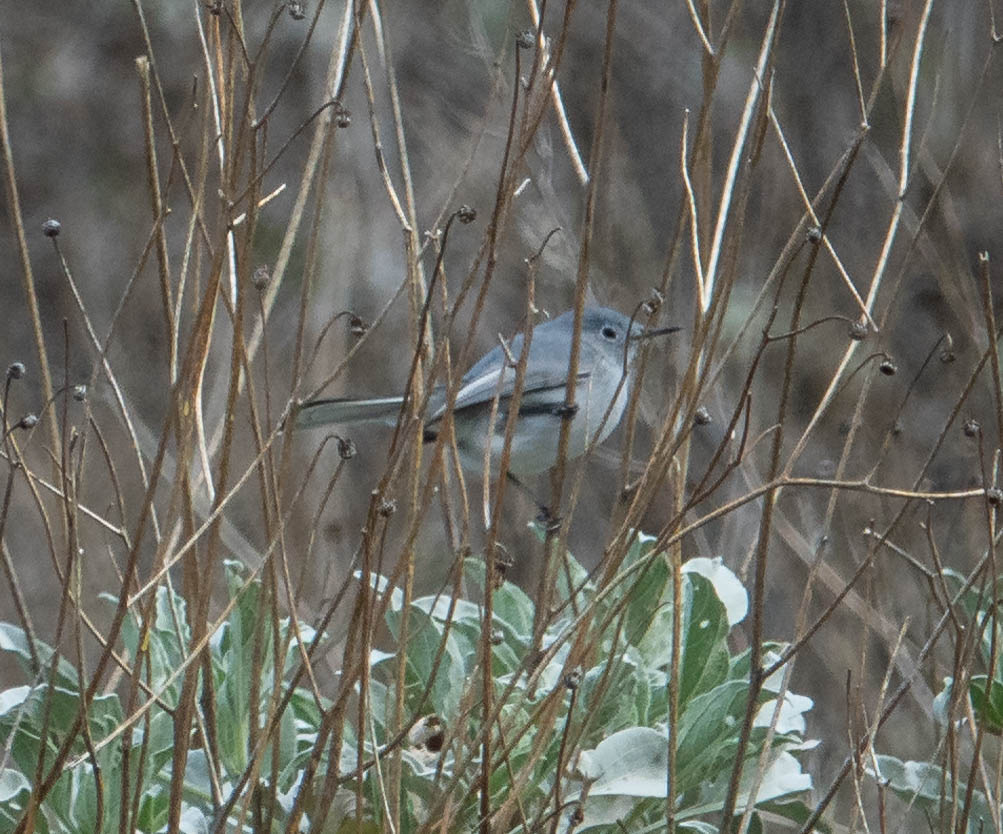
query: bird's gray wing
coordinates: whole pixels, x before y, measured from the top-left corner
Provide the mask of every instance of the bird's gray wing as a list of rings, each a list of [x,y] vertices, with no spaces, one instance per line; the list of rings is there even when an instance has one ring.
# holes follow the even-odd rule
[[[517,372],[516,368],[507,364],[507,357],[500,346],[491,350],[465,374],[455,402],[454,411],[489,404],[498,396],[501,401],[513,394]],[[567,381],[567,364],[558,357],[549,354],[534,341],[530,346],[530,355],[526,370],[520,412],[549,411],[558,406],[564,399],[563,390]],[[513,339],[509,351],[513,358],[518,359],[522,344],[521,333]],[[431,414],[431,421],[440,419],[444,410],[444,404]],[[579,384],[586,382],[590,375],[586,370],[577,374]],[[499,386],[499,376],[503,374],[503,378]]]

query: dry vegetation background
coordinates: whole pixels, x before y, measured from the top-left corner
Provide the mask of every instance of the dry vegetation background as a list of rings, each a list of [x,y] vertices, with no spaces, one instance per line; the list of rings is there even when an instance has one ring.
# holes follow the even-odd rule
[[[336,116],[325,81],[343,21],[343,2],[318,5],[308,0],[304,19],[279,13],[253,91],[258,117],[274,99],[252,163],[245,143],[240,177],[220,178],[215,150],[203,144],[207,73],[194,15],[198,14],[219,79],[233,72],[235,125],[247,93],[235,25],[252,53],[272,24],[271,5],[212,10],[183,3],[148,4],[143,10],[163,100],[153,85],[151,115],[166,216],[162,252],[152,219],[138,55],[149,54],[136,4],[9,4],[0,14],[6,120],[46,351],[55,384],[90,382],[86,406],[69,400],[66,421],[91,438],[79,485],[80,501],[115,524],[136,525],[144,488],[132,448],[58,253],[41,228],[50,216],[63,225],[57,242],[99,343],[112,331],[108,351],[149,472],[171,404],[171,370],[159,275],[164,264],[174,293],[186,281],[177,309],[182,357],[213,269],[239,276],[246,341],[261,321],[255,269],[282,273],[259,295],[268,306],[265,349],[253,357],[255,417],[267,439],[288,403],[340,372],[329,395],[400,391],[410,371],[419,276],[428,285],[445,221],[462,203],[477,209],[476,223],[451,228],[440,281],[453,301],[469,274],[475,286],[452,326],[456,362],[476,311],[475,356],[522,325],[530,257],[557,226],[535,270],[536,306],[555,314],[573,305],[584,237],[590,298],[629,313],[657,287],[665,295],[658,321],[685,327],[646,368],[632,453],[636,478],[659,437],[689,438],[654,463],[663,476],[630,518],[651,533],[679,531],[678,513],[714,462],[718,476],[741,450],[741,459],[714,492],[684,513],[685,524],[737,502],[681,539],[682,554],[720,556],[753,587],[757,565],[765,565],[761,626],[766,637],[792,641],[825,618],[797,657],[793,686],[816,699],[809,734],[824,741],[808,760],[821,794],[891,692],[919,669],[875,744],[901,757],[932,758],[940,740],[930,704],[955,656],[950,633],[929,656],[919,656],[943,612],[926,574],[941,564],[968,573],[992,550],[997,518],[980,490],[995,483],[1000,433],[998,366],[987,360],[999,291],[1001,214],[1000,69],[993,21],[997,0],[797,2],[782,4],[761,90],[754,76],[774,4],[694,1],[719,52],[711,61],[684,1],[621,0],[616,12],[608,98],[600,94],[609,9],[605,3],[575,3],[564,31],[564,4],[548,3],[544,34],[565,39],[556,75],[572,141],[594,173],[595,217],[585,220],[589,191],[574,170],[565,135],[549,107],[505,183],[518,186],[495,245],[497,264],[478,306],[515,85],[515,35],[533,26],[525,2],[390,2],[366,9],[339,100],[351,124],[315,132]],[[309,620],[345,581],[386,462],[390,431],[357,428],[349,432],[359,450],[326,493],[339,456],[328,443],[301,499],[292,501],[322,434],[295,434],[279,477],[290,513],[279,548],[297,583],[299,613]],[[13,433],[32,472],[51,479],[65,403],[47,406],[8,190],[0,234],[0,363],[24,362],[29,375],[9,387],[6,422],[39,413],[37,429]],[[51,549],[35,498],[19,474],[4,519],[3,546],[39,635],[52,640],[66,543],[57,498],[41,489],[54,534]],[[569,546],[585,564],[597,565],[626,511],[619,489],[621,431],[587,463],[581,497],[566,515]],[[275,538],[256,474],[226,506],[221,551],[255,564]],[[219,472],[219,433],[227,410],[232,326],[220,295],[201,399],[212,471]],[[437,497],[423,516],[411,557],[421,591],[440,588],[463,541],[455,502],[451,538]],[[84,518],[80,527],[84,609],[105,625],[111,614],[93,596],[119,586],[111,561],[124,559],[110,531]],[[293,137],[259,184],[258,198],[287,187],[259,210],[252,239],[237,226],[235,269],[208,254],[221,251],[227,198],[247,212],[245,167],[271,159]],[[541,548],[523,528],[536,510],[521,495],[509,492],[499,536],[527,588],[538,578]],[[382,553],[385,570],[396,564],[413,521],[406,470],[385,496],[398,500]],[[256,447],[244,393],[236,399],[229,485],[255,462]],[[306,355],[337,312],[349,311],[371,327],[360,344],[346,316],[335,321],[310,369],[294,379],[303,283],[313,283],[302,311]],[[177,510],[174,430],[156,502],[166,542]],[[172,147],[165,111],[192,178],[207,147],[200,231]],[[716,306],[701,310],[693,251],[717,263]],[[805,479],[763,499],[737,501],[771,480],[772,443],[778,437],[782,476]],[[157,546],[149,532],[138,563],[143,578],[190,533],[183,523],[172,544]],[[106,436],[126,503],[121,515],[88,415]],[[332,139],[301,208],[301,180],[318,134]],[[478,480],[472,479],[468,545],[483,545]],[[727,175],[749,95],[754,98],[735,183]],[[760,345],[775,303],[771,334],[785,334],[797,307],[803,334]],[[826,225],[823,241],[813,240],[802,187]],[[873,323],[862,342],[850,339],[863,299]],[[742,414],[721,460],[713,460],[736,409]],[[829,489],[830,480],[866,480],[879,489]],[[5,580],[0,620],[18,620]],[[204,521],[211,499],[196,488],[194,518]],[[431,316],[436,340],[444,318],[437,286]],[[608,110],[596,159],[596,115],[602,101]],[[377,125],[390,189],[373,153]],[[723,204],[728,215],[719,246],[713,238]],[[712,418],[688,432],[698,406]],[[196,451],[188,464],[194,484],[202,467]],[[331,626],[337,639],[349,612],[345,607]],[[536,52],[520,52],[525,79]]]

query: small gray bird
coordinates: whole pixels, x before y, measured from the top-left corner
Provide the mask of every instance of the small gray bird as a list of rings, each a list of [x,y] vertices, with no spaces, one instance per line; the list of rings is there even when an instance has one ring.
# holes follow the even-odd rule
[[[567,455],[570,460],[583,454],[591,441],[603,442],[618,425],[628,400],[636,353],[643,339],[678,331],[678,326],[648,331],[617,311],[591,306],[584,309],[575,399],[577,408],[571,418]],[[566,386],[573,334],[573,310],[534,327],[519,410],[510,450],[509,473],[518,479],[545,471],[556,464],[562,420],[565,416]],[[491,442],[491,469],[496,472],[504,442],[505,424],[517,374],[500,344],[484,355],[462,378],[453,409],[453,423],[462,466],[469,471],[483,472],[485,443]],[[296,428],[375,421],[393,425],[398,418],[403,400],[402,396],[360,399],[316,399],[299,405],[294,420]],[[446,389],[439,385],[430,397],[424,435],[426,442],[437,437],[446,406]],[[510,342],[509,353],[516,360],[520,358],[524,336],[520,333]],[[494,398],[499,398],[495,425],[488,426]]]

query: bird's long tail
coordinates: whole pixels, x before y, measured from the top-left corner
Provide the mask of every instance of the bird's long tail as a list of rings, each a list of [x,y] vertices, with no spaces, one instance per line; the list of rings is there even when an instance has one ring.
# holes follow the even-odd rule
[[[325,425],[370,422],[395,423],[403,400],[399,396],[367,399],[336,398],[332,399],[318,399],[301,404],[297,409],[294,421],[296,428],[306,428]]]

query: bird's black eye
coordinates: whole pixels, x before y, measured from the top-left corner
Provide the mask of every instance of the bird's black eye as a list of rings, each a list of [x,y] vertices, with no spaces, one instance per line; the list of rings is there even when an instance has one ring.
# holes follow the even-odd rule
[[[606,339],[610,341],[615,341],[618,336],[618,332],[614,327],[609,325],[604,325],[601,330],[601,335]]]

